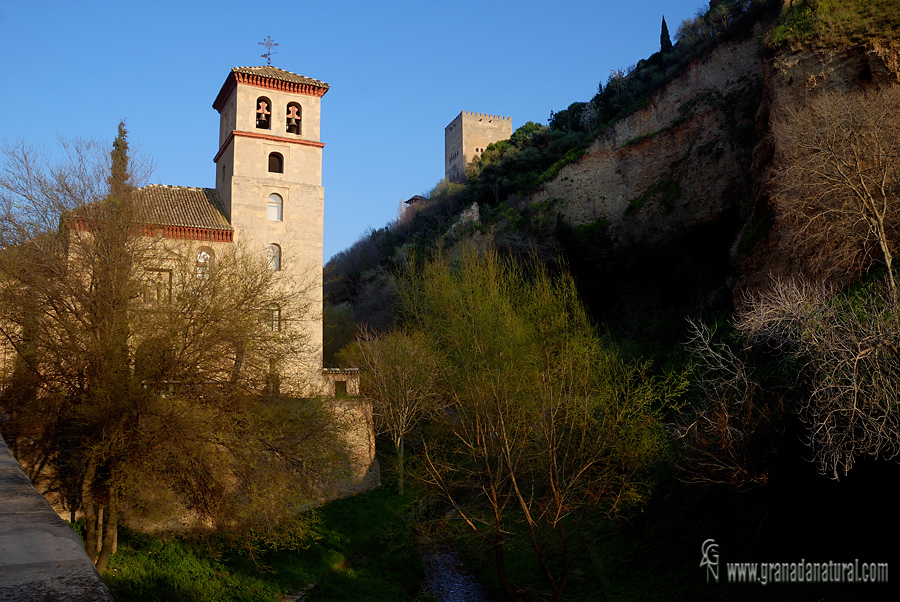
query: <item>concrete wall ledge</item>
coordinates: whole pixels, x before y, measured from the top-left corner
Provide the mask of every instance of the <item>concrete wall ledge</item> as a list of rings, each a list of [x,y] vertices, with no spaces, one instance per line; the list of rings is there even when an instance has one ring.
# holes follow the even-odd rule
[[[0,601],[33,602],[114,602],[87,555],[79,537],[52,509],[43,496],[36,491],[21,469],[4,440],[0,436]]]

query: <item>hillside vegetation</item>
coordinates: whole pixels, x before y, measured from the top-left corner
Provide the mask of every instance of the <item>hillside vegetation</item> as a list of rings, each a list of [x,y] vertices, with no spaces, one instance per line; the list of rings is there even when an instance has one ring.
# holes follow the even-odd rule
[[[417,528],[455,546],[499,600],[737,599],[891,599],[888,587],[707,585],[697,564],[701,542],[714,537],[729,560],[785,562],[869,555],[871,561],[895,561],[900,526],[886,492],[900,469],[900,398],[898,294],[894,268],[900,240],[900,140],[893,131],[900,108],[900,50],[896,3],[840,1],[751,2],[719,0],[678,26],[673,45],[663,27],[660,52],[608,77],[593,98],[551,113],[546,125],[528,121],[507,140],[492,144],[469,167],[468,185],[441,183],[396,221],[366,234],[327,264],[326,336],[334,361],[352,363],[368,350],[412,340],[402,361],[366,357],[363,387],[428,359],[430,405],[420,411],[410,409],[410,380],[396,391],[372,390],[376,426],[393,437],[407,477],[428,491]],[[415,415],[400,432],[386,423],[400,408]],[[365,337],[352,341],[357,326],[365,324]]]
[[[733,39],[752,39],[754,24],[779,10],[780,2],[733,0],[719,3],[682,23],[675,32],[675,45],[625,69],[613,70],[593,98],[551,113],[547,126],[530,121],[518,128],[509,139],[489,145],[469,169],[469,182],[465,186],[441,181],[428,195],[429,201],[382,228],[368,231],[351,247],[335,255],[326,267],[327,331],[326,357],[348,342],[354,328],[346,326],[349,320],[382,329],[392,325],[394,300],[388,276],[414,255],[427,256],[437,245],[462,236],[461,228],[450,228],[462,211],[477,202],[482,217],[474,230],[492,237],[497,247],[508,251],[535,250],[548,262],[561,258],[572,267],[581,287],[588,279],[581,273],[600,267],[610,271],[603,279],[616,281],[618,268],[609,262],[614,243],[607,235],[608,225],[602,218],[590,224],[570,223],[552,204],[565,204],[565,198],[533,205],[528,198],[543,184],[558,178],[563,167],[577,163],[595,142],[614,126],[648,104],[653,94],[716,46]],[[743,109],[741,140],[749,157],[754,141],[752,117],[757,105],[752,103]],[[597,295],[588,293],[586,301],[595,317],[608,318],[608,309],[620,299],[596,299]],[[643,197],[660,197],[664,202],[678,193],[676,184],[662,180]],[[671,129],[690,118],[698,101],[686,103]],[[630,139],[629,145],[638,145],[659,132]],[[704,100],[724,106],[737,99],[720,98]],[[642,249],[636,254],[657,256],[662,251]],[[759,101],[759,91],[749,93],[750,102]],[[644,201],[634,198],[635,209]],[[624,254],[634,256],[630,250],[618,249]]]

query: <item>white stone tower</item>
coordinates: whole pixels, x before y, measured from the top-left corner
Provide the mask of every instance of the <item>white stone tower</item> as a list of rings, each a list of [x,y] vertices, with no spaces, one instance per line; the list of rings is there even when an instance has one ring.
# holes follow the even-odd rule
[[[234,230],[234,240],[250,252],[265,254],[271,269],[284,271],[286,276],[312,285],[312,318],[305,322],[312,349],[309,357],[296,359],[295,366],[280,367],[285,376],[295,375],[317,388],[321,387],[322,347],[322,284],[324,191],[322,185],[322,143],[319,139],[321,98],[330,87],[326,83],[269,66],[238,67],[231,70],[213,105],[220,114],[219,150],[216,156],[216,190],[228,220]]]

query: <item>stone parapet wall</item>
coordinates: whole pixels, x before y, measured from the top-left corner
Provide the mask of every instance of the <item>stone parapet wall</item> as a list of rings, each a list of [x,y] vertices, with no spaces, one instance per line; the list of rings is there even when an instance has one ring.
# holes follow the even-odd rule
[[[18,601],[113,602],[112,598],[86,553],[79,537],[55,512],[40,493],[36,491],[13,456],[5,441],[0,436],[0,600]]]

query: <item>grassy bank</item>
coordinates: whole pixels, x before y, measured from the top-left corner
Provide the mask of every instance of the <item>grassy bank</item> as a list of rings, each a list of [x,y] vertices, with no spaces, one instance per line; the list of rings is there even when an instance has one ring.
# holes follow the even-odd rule
[[[117,602],[182,602],[202,600],[208,602],[280,602],[283,595],[295,595],[309,588],[308,601],[341,600],[401,601],[414,599],[422,583],[422,570],[408,518],[414,502],[413,496],[399,497],[387,486],[365,494],[327,504],[318,511],[321,519],[316,528],[316,539],[305,549],[294,551],[271,551],[262,555],[259,566],[246,557],[233,553],[218,555],[199,542],[181,538],[164,539],[124,530],[120,532],[119,549],[112,559],[104,579]]]

